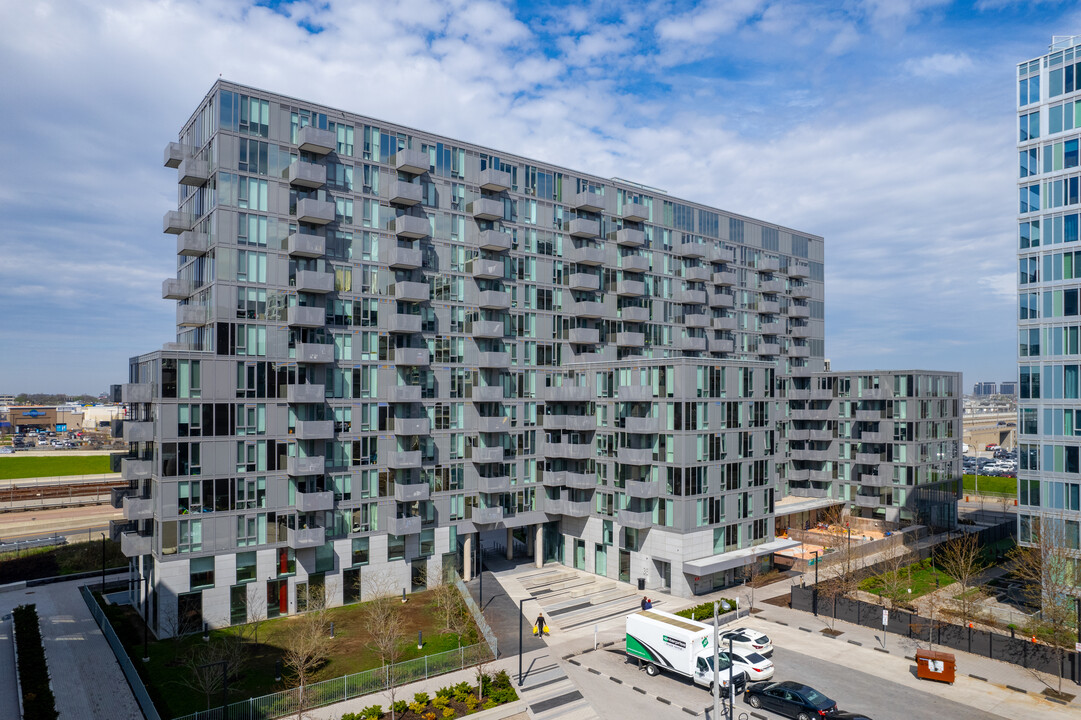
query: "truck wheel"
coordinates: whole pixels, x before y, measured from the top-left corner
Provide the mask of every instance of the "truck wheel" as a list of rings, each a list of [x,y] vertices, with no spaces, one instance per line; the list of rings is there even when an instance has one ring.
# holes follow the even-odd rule
[[[756,695],[752,695],[747,698],[747,702],[754,708],[757,709],[761,707],[761,702],[760,698]]]
[[[659,675],[659,669],[654,664],[650,663],[646,665],[645,671],[647,675],[651,676],[651,677]]]

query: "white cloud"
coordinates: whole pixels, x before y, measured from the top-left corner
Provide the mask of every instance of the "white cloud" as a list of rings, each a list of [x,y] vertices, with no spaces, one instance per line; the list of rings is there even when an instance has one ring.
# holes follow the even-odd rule
[[[656,26],[657,35],[662,42],[699,44],[709,42],[716,36],[731,33],[760,10],[766,0],[710,0],[694,10],[658,22]]]
[[[905,62],[904,67],[906,72],[916,77],[929,78],[957,75],[972,69],[974,64],[970,57],[965,53],[941,53],[917,58],[913,58]]]

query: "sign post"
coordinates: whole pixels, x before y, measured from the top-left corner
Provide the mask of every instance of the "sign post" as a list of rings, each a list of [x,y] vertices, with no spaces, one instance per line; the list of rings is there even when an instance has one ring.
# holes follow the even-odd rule
[[[887,648],[886,647],[886,631],[888,624],[888,610],[884,608],[882,612],[882,637],[883,649]]]

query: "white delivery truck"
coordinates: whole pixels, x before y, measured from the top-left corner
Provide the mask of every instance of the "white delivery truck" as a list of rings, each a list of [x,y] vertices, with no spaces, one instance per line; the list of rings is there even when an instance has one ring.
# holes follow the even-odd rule
[[[663,670],[691,678],[696,683],[711,689],[714,677],[713,666],[713,626],[683,618],[673,614],[650,609],[628,615],[626,621],[626,654],[646,662],[646,673],[653,677]],[[722,694],[728,689],[730,663],[722,653],[719,666]],[[746,672],[737,671],[732,674],[732,682],[736,695],[743,691],[746,681]]]

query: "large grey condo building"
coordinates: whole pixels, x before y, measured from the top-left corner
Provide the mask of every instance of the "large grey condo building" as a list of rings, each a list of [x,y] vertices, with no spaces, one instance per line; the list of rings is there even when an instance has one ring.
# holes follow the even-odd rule
[[[1081,396],[1079,330],[1081,326],[1081,254],[1078,249],[1081,165],[1081,36],[1055,37],[1046,55],[1018,64],[1019,231],[1018,236],[1019,288],[1018,317],[1018,406],[1019,456],[1018,475],[1019,539],[1023,544],[1038,540],[1040,526],[1073,556],[1075,578],[1081,578]]]
[[[165,164],[178,170],[178,205],[164,216],[164,231],[177,237],[177,277],[164,280],[163,297],[176,300],[177,343],[131,360],[128,383],[117,390],[129,407],[121,469],[130,482],[120,534],[140,610],[147,591],[152,628],[167,635],[189,616],[217,625],[245,621],[255,607],[273,616],[303,610],[314,592],[336,605],[367,597],[374,572],[409,591],[449,571],[472,575],[482,535],[525,562],[559,562],[601,575],[689,596],[737,581],[747,566],[791,545],[777,532],[832,504],[866,517],[952,523],[958,489],[961,376],[923,371],[823,372],[823,239],[668,196],[653,188],[558,167],[219,80],[165,153]]]

